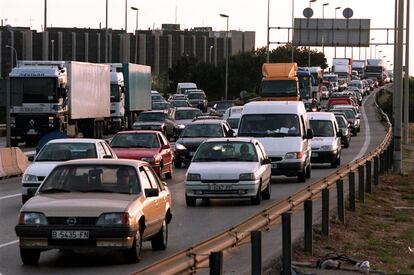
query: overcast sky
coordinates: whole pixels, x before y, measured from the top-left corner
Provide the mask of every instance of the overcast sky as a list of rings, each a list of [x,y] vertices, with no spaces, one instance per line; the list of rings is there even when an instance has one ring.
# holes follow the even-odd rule
[[[230,30],[256,31],[256,47],[266,46],[267,8],[267,0],[128,0],[128,31],[133,32],[135,28],[136,12],[129,8],[133,6],[138,8],[139,29],[160,28],[162,23],[179,23],[182,29],[203,26],[211,26],[215,30],[226,30],[226,19],[219,17],[220,13],[229,14]],[[105,0],[48,0],[47,19],[47,27],[86,27],[97,28],[105,26]],[[335,7],[342,7],[337,12],[337,17],[342,19],[342,9],[349,7],[354,11],[353,19],[371,19],[371,28],[394,28],[394,1],[390,0],[318,0],[311,5],[314,11],[314,18],[322,18],[322,4],[329,3],[324,10],[325,18],[333,18],[335,14]],[[0,18],[12,26],[30,26],[34,29],[41,30],[44,18],[44,0],[0,0]],[[270,27],[291,27],[292,0],[270,0]],[[125,27],[125,0],[108,0],[109,5],[108,28],[120,29]],[[414,22],[414,5],[411,5],[411,18],[410,75],[414,75]],[[390,60],[389,64],[393,62],[393,46],[377,46],[377,56],[386,56],[385,60]],[[303,19],[302,10],[310,5],[308,0],[295,0],[294,16]],[[287,41],[286,31],[271,31],[270,41]],[[378,42],[386,42],[386,31],[371,31],[371,36]],[[361,49],[360,57],[358,48],[353,49],[353,59],[365,58],[365,49]],[[334,55],[334,48],[324,47],[329,63]],[[337,57],[344,57],[344,48],[337,48]],[[348,48],[347,57],[351,57],[351,49]],[[372,45],[372,55],[374,56],[375,49]],[[367,59],[371,51],[367,48]],[[390,42],[392,42],[392,33],[390,33]]]

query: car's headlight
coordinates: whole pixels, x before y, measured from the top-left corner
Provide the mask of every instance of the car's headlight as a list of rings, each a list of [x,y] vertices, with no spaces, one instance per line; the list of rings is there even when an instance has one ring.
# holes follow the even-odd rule
[[[240,181],[255,180],[255,176],[254,173],[243,173],[239,175],[239,179]]]
[[[38,181],[38,177],[36,175],[28,174],[24,174],[22,180],[25,181],[36,181],[36,182]]]
[[[178,127],[180,129],[184,129],[185,127],[185,125],[183,124],[179,124]]]
[[[97,225],[126,225],[130,224],[129,222],[130,218],[128,213],[103,213],[105,214],[101,214],[96,224]]]
[[[19,221],[17,222],[21,225],[47,225],[47,220],[44,214],[43,213],[35,212],[20,212],[19,217]]]
[[[302,152],[290,152],[286,153],[286,154],[284,159],[302,159],[303,155]]]
[[[201,178],[200,174],[192,173],[188,173],[187,176],[187,181],[200,181],[201,179]]]
[[[333,150],[333,146],[331,145],[323,145],[325,146],[321,146],[321,150],[328,151],[329,151]]]
[[[141,158],[141,160],[149,163],[154,163],[155,162],[155,158],[153,157],[145,157]]]
[[[186,150],[187,148],[183,145],[179,143],[176,143],[175,145],[175,149],[178,150]]]

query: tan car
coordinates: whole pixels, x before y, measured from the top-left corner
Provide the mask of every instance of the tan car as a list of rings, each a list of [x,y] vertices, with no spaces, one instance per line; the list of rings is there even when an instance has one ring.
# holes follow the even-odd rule
[[[42,184],[33,198],[22,207],[19,214],[18,225],[14,228],[20,242],[20,253],[23,263],[31,265],[39,263],[40,252],[52,249],[82,249],[99,248],[121,250],[128,262],[136,262],[139,257],[143,241],[151,241],[153,250],[163,250],[167,247],[168,233],[168,225],[172,218],[171,195],[166,184],[159,179],[148,163],[134,160],[87,159],[69,161],[56,166]]]

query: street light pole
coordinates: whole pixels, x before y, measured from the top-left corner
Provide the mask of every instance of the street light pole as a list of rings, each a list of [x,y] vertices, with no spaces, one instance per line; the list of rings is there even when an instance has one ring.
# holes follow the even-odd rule
[[[226,56],[225,74],[225,100],[227,100],[228,94],[228,61],[229,57],[228,48],[228,40],[229,22],[229,15],[224,14],[220,14],[221,17],[226,18],[227,23],[226,34],[225,50]]]
[[[327,6],[330,4],[328,3],[324,3],[322,6],[322,19],[324,19],[324,10],[325,6]],[[322,51],[324,55],[324,36],[322,32]]]
[[[105,24],[105,63],[108,63],[108,0],[106,0],[106,7]]]
[[[409,144],[409,51],[410,45],[409,40],[410,40],[409,36],[410,30],[409,25],[410,27],[410,1],[407,1],[406,10],[406,34],[405,32],[406,40],[405,38],[406,43],[405,48],[405,64],[404,87],[404,107],[403,105],[404,113],[403,117],[404,119],[403,144]]]
[[[131,9],[136,11],[136,20],[135,37],[135,48],[134,63],[137,64],[137,48],[138,38],[137,40],[138,32],[138,11],[139,9],[135,7],[131,7]]]
[[[292,32],[291,49],[291,61],[293,64],[294,60],[294,51],[293,42],[294,26],[294,0],[292,0]]]
[[[370,59],[372,59],[372,48],[370,44]],[[376,39],[374,38],[369,39],[372,41],[373,41]]]
[[[210,44],[209,51],[209,62],[211,65],[211,59],[212,55],[211,57],[212,53],[212,49],[215,47],[211,45]]]
[[[270,57],[269,47],[270,41],[269,42],[270,28],[269,24],[270,16],[270,0],[268,0],[267,5],[268,3],[267,10],[267,40],[266,57],[266,62],[269,63]]]
[[[10,78],[8,78],[7,82],[6,101],[6,147],[10,147],[11,145],[11,130],[10,125],[11,121],[10,116],[10,103],[11,99],[10,84]],[[17,65],[18,60],[17,57],[17,52],[15,48],[13,46],[9,45],[5,45],[6,48],[9,48],[14,51],[15,56],[16,60],[16,67]],[[13,60],[11,63],[12,64],[11,71],[13,67]]]
[[[335,21],[336,23],[337,15],[337,10],[341,9],[341,7],[336,7],[335,10]],[[336,44],[334,47],[334,56],[336,59]]]
[[[311,62],[310,49],[310,45],[308,48],[308,67],[310,67]],[[309,8],[311,8],[311,3],[316,2],[316,0],[309,0]]]
[[[54,41],[52,38],[51,43],[51,60],[54,61]]]

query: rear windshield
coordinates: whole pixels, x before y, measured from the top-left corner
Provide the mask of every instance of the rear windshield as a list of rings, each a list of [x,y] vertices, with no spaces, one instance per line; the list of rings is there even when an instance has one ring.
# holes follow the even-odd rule
[[[266,137],[273,137],[296,136],[300,136],[301,134],[298,116],[294,114],[253,114],[251,115],[244,115],[241,120],[239,129],[238,130],[238,136]]]
[[[36,161],[63,161],[75,159],[92,158],[97,158],[96,148],[94,143],[73,143],[70,142],[66,143],[50,143],[46,144],[42,150],[41,150],[36,158]]]

